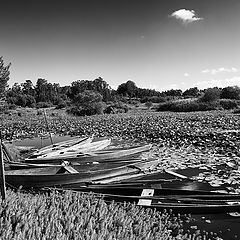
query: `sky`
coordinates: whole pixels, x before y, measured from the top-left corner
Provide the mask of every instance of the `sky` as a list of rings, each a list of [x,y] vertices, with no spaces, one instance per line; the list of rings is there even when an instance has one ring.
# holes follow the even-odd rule
[[[6,65],[11,62],[9,86],[15,83],[22,83],[29,78],[35,84],[38,78],[43,78],[52,83],[58,83],[62,86],[70,85],[75,80],[93,80],[101,76],[114,90],[122,83],[132,79],[138,87],[155,89],[160,91],[172,89],[187,89],[191,87],[197,87],[201,89],[217,86],[222,87],[240,85],[240,0],[80,0],[76,1],[48,0],[13,0],[1,2],[0,11],[0,56],[2,56]]]

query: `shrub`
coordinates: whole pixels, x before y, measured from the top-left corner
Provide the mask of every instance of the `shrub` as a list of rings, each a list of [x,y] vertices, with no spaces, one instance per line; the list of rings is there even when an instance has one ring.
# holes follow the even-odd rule
[[[219,100],[221,92],[221,90],[217,88],[208,88],[205,92],[204,94],[199,100],[203,102],[213,102]]]
[[[235,87],[229,87],[223,88],[221,94],[221,98],[226,99],[240,99],[240,88],[237,86],[233,86]]]
[[[236,109],[235,109],[233,113],[236,114],[240,114],[240,108]]]
[[[183,112],[202,111],[204,111],[215,110],[219,108],[219,106],[218,102],[202,102],[197,100],[193,101],[186,100],[188,101],[170,101],[159,105],[157,109],[157,111],[164,111]]]
[[[67,105],[66,101],[62,101],[64,100],[61,101],[57,104],[56,109],[62,109],[66,107],[67,107]]]
[[[120,101],[115,102],[111,103],[108,107],[105,108],[104,113],[110,114],[111,113],[127,113],[129,109],[128,105]]]
[[[36,106],[38,109],[41,108],[48,108],[52,106],[53,105],[49,102],[38,102],[36,105]]]
[[[145,103],[145,105],[149,110],[153,105],[154,104],[150,101],[149,101]]]
[[[230,110],[228,109],[234,109],[238,108],[238,104],[237,101],[228,99],[221,99],[220,102],[220,106],[224,109]]]

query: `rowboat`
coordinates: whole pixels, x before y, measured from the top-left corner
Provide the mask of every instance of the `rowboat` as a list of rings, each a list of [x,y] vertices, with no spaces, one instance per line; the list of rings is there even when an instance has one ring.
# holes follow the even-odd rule
[[[26,159],[49,159],[53,158],[54,159],[57,157],[65,158],[69,157],[74,156],[77,154],[82,154],[85,152],[89,152],[101,150],[105,148],[111,144],[111,139],[106,139],[93,142],[92,143],[92,139],[88,138],[86,141],[75,144],[72,146],[58,150],[53,151],[42,155],[33,155]]]
[[[99,168],[92,164],[91,166],[85,165],[76,165],[72,166],[68,165],[64,166],[55,166],[40,168],[34,168],[18,170],[14,170],[6,171],[5,177],[6,179],[6,183],[10,186],[17,187],[23,186],[23,188],[29,188],[50,187],[59,186],[64,187],[73,186],[77,186],[81,183],[104,180],[110,181],[115,179],[118,177],[122,177],[129,178],[133,175],[142,175],[154,168],[160,163],[157,159],[153,161],[143,161],[132,164],[116,166],[114,167],[105,165],[106,169]]]
[[[85,145],[86,145],[92,142],[92,137],[81,138],[77,137],[79,138],[76,138],[58,143],[48,146],[45,147],[33,152],[30,158],[38,158],[43,157],[43,156],[48,154],[60,152],[65,149],[66,149],[70,150],[71,148],[73,150]]]
[[[24,160],[24,162],[29,163],[34,163],[36,164],[41,163],[39,164],[46,163],[58,164],[63,161],[67,161],[73,163],[80,162],[78,163],[89,162],[95,162],[93,161],[102,162],[109,162],[115,159],[120,158],[127,157],[139,154],[143,152],[147,151],[151,149],[151,144],[137,147],[133,147],[125,149],[119,149],[113,150],[115,149],[104,151],[91,151],[87,152],[87,150],[82,153],[77,153],[70,156],[61,156],[61,155],[54,158],[53,157],[39,158],[28,158]]]
[[[156,189],[152,188],[134,187],[112,187],[101,185],[91,185],[75,189],[74,190],[85,192],[91,192],[97,196],[102,197],[105,201],[128,202],[134,202],[138,205],[145,207],[151,208],[155,208],[158,210],[171,210],[177,213],[193,213],[197,214],[208,213],[220,213],[235,212],[240,211],[240,194],[227,194],[217,193],[209,191],[190,190],[161,188]]]
[[[95,162],[86,163],[86,162],[80,163],[82,162],[76,163],[71,164],[73,165],[84,166],[88,166],[95,165],[100,167],[98,168],[101,168],[106,169],[106,165],[109,169],[110,166],[115,167],[121,165],[126,165],[140,162],[143,160],[139,158],[127,158],[122,159],[120,158],[116,160],[111,162],[101,162],[103,163]],[[64,161],[60,164],[43,163],[43,164],[37,163],[39,164],[32,163],[18,162],[10,161],[5,164],[5,169],[8,170],[17,170],[21,169],[38,168],[62,166],[64,164],[69,164],[68,162]]]

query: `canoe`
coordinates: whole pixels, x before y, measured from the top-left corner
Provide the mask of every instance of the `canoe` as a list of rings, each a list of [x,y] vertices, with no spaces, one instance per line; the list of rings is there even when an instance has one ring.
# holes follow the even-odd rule
[[[47,163],[58,164],[62,162],[63,160],[66,161],[73,163],[80,162],[80,163],[87,162],[95,162],[93,161],[102,162],[109,162],[113,160],[114,159],[120,158],[127,157],[134,155],[140,154],[151,149],[151,144],[147,145],[137,147],[133,147],[125,149],[121,149],[113,150],[115,149],[105,151],[87,152],[76,154],[74,154],[70,156],[59,156],[55,158],[40,158],[32,159],[28,158],[24,160],[24,162],[29,163],[36,163],[34,164],[43,163]]]
[[[87,137],[85,138],[77,138],[70,140],[61,142],[53,145],[47,146],[38,150],[34,152],[33,152],[29,158],[40,158],[46,155],[53,153],[57,153],[67,149],[69,150],[72,149],[77,149],[77,148],[90,143],[92,142],[92,138],[91,137]]]
[[[143,161],[143,160],[139,158],[135,158],[123,159],[120,158],[115,161],[104,163],[95,162],[85,163],[75,163],[71,164],[74,166],[75,165],[87,166],[96,165],[100,168],[106,169],[106,165],[109,169],[109,167],[115,167],[121,165],[126,165],[136,163]],[[21,169],[38,168],[50,167],[57,166],[62,166],[63,163],[64,164],[70,164],[64,160],[62,164],[60,164],[54,164],[48,163],[44,164],[27,163],[23,162],[16,162],[12,161],[5,164],[5,169],[8,170],[17,170]]]
[[[107,201],[126,202],[134,202],[141,206],[146,207],[155,208],[158,210],[171,210],[177,213],[193,213],[197,214],[208,213],[223,213],[240,211],[240,194],[224,194],[205,191],[181,190],[172,189],[132,188],[115,188],[111,189],[105,188],[95,188],[83,187],[75,190],[85,192],[91,192],[96,195]]]
[[[90,152],[104,149],[105,148],[111,144],[111,139],[106,139],[94,142],[91,141],[93,140],[89,138],[89,139],[84,142],[82,142],[75,144],[74,145],[63,149],[50,152],[42,155],[37,155],[31,156],[27,159],[44,159],[62,157],[60,158],[65,158],[69,157],[74,156],[77,154],[87,153]]]
[[[96,169],[95,165],[87,166],[89,165],[85,165],[63,166],[55,166],[43,168],[35,168],[19,170],[14,170],[6,171],[5,176],[6,180],[6,184],[10,186],[17,187],[23,186],[23,188],[32,188],[62,186],[66,186],[73,184],[77,184],[87,182],[105,180],[111,181],[111,179],[115,179],[117,177],[124,176],[127,178],[129,174],[130,176],[133,174],[137,175],[139,174],[141,175],[155,167],[159,164],[159,160],[155,161],[147,161],[139,162],[122,166],[118,166],[114,167],[110,166],[110,168],[102,169],[102,166],[100,169]]]

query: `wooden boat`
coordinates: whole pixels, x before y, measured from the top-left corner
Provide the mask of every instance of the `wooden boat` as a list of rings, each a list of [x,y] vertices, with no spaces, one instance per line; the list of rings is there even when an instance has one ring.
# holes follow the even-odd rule
[[[77,154],[80,154],[104,149],[105,148],[111,144],[111,139],[106,139],[94,142],[91,141],[93,140],[89,138],[89,139],[84,142],[82,142],[75,144],[74,145],[60,150],[56,150],[42,155],[34,155],[29,157],[29,159],[34,159],[38,158],[42,159],[54,158],[58,157],[65,158],[69,157],[74,156]]]
[[[36,151],[31,154],[30,158],[36,158],[41,157],[43,156],[54,152],[55,153],[63,150],[64,149],[74,149],[79,147],[83,145],[91,143],[93,139],[91,137],[79,138],[80,137],[76,138],[58,143],[48,146],[47,146]]]
[[[8,170],[16,170],[23,169],[36,168],[53,167],[60,166],[69,164],[68,162],[64,161],[63,160],[62,164],[54,164],[49,163],[37,164],[33,163],[17,162],[11,161],[5,164],[5,169]],[[79,165],[86,166],[96,165],[100,167],[98,168],[102,168],[104,169],[107,167],[105,166],[112,167],[110,166],[115,167],[121,165],[126,165],[136,163],[143,161],[143,160],[139,158],[135,158],[123,159],[120,158],[115,161],[104,163],[95,162],[85,163],[87,162],[80,163],[82,162],[72,164],[72,165],[76,165],[81,166]]]
[[[127,157],[141,153],[147,151],[151,149],[151,145],[143,145],[145,146],[133,147],[125,149],[121,149],[113,150],[89,152],[80,153],[69,156],[59,156],[55,158],[43,158],[29,159],[31,158],[25,159],[26,164],[27,163],[36,163],[34,164],[43,163],[47,163],[58,164],[62,162],[63,161],[68,161],[73,163],[80,162],[80,163],[87,162],[95,162],[93,161],[102,162],[109,162],[115,159],[120,158]]]
[[[136,187],[118,187],[110,188],[106,186],[102,186],[94,187],[87,186],[74,190],[85,192],[92,192],[99,196],[107,201],[126,202],[134,202],[142,206],[146,207],[155,208],[158,210],[172,210],[178,213],[220,213],[233,212],[240,211],[240,194],[226,194],[216,193],[208,191],[199,191],[175,189],[159,189]]]
[[[87,182],[103,180],[111,181],[111,179],[115,179],[117,177],[121,177],[130,178],[133,174],[137,175],[141,175],[155,167],[159,164],[159,161],[145,161],[137,163],[120,166],[115,166],[114,168],[111,166],[105,169],[96,169],[96,165],[89,166],[86,164],[84,168],[84,165],[64,166],[55,166],[44,168],[35,168],[19,170],[14,170],[6,171],[5,178],[6,176],[6,183],[10,186],[18,187],[22,186],[25,188],[37,188],[42,187],[65,186]]]

